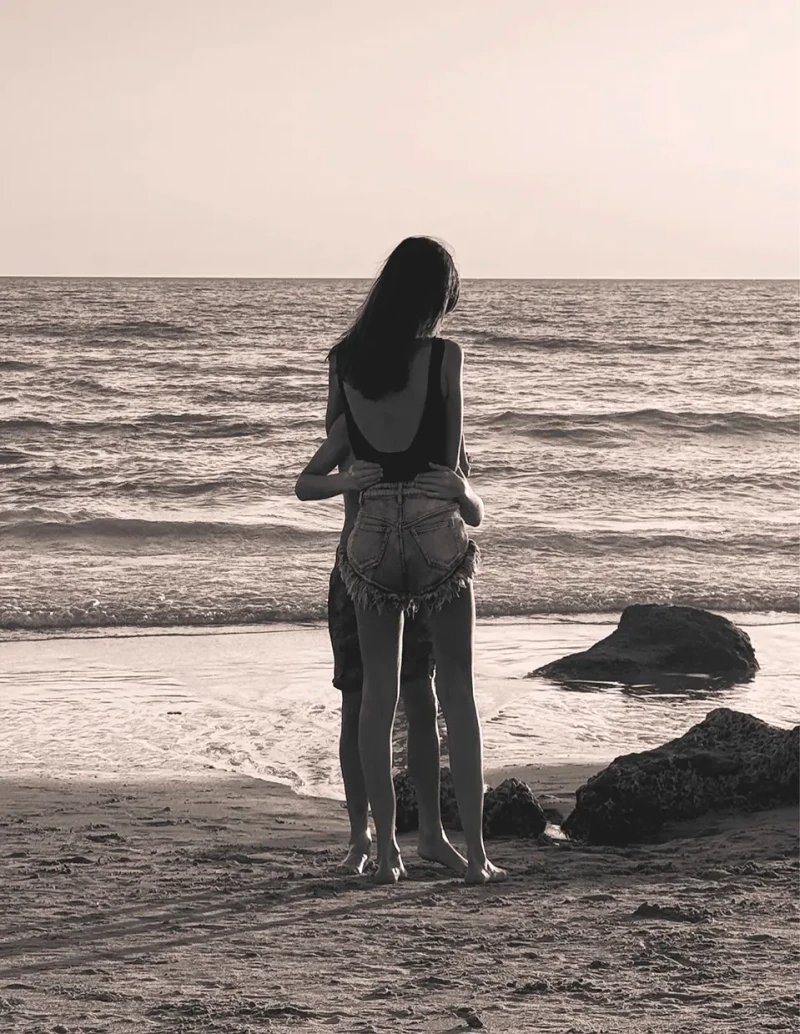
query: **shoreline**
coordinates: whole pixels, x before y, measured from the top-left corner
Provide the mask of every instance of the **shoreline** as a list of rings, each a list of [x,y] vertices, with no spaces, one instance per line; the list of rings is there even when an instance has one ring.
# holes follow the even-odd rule
[[[50,628],[0,628],[0,642],[33,642],[78,639],[111,639],[272,634],[293,630],[327,628],[326,618],[301,618],[296,621],[279,620],[262,622],[240,623],[137,625],[112,624],[96,626],[90,625],[63,626]],[[617,624],[622,610],[611,611],[541,612],[489,615],[478,615],[476,626],[556,625],[576,625],[585,626]],[[800,613],[793,610],[750,610],[736,611],[708,606],[699,608],[722,615],[737,624],[760,625],[800,624]]]

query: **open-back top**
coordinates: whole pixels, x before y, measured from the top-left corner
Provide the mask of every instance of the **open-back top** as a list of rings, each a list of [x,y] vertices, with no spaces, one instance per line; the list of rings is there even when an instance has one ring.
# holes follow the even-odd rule
[[[410,482],[419,474],[429,470],[430,463],[446,464],[446,406],[441,387],[441,374],[444,351],[444,340],[434,337],[431,348],[426,398],[417,431],[411,443],[405,450],[384,452],[373,447],[360,430],[354,418],[345,392],[342,378],[339,373],[339,387],[342,398],[352,454],[357,459],[379,464],[383,468],[382,483]]]

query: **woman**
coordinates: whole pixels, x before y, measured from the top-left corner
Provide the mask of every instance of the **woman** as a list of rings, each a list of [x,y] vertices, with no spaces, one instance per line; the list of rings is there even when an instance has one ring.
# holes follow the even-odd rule
[[[320,489],[317,480],[339,478],[333,488],[361,490],[361,506],[352,532],[337,558],[341,575],[355,604],[363,668],[363,686],[359,736],[362,765],[377,836],[378,883],[395,883],[406,874],[395,835],[396,804],[391,774],[391,734],[399,693],[399,662],[404,613],[425,612],[434,648],[437,690],[448,730],[451,767],[467,849],[467,883],[485,883],[507,877],[487,859],[482,834],[483,785],[482,744],[473,686],[474,599],[472,581],[478,556],[458,507],[466,485],[456,472],[462,439],[462,356],[458,345],[435,336],[443,317],[455,307],[460,282],[451,256],[443,246],[427,237],[406,238],[389,256],[353,325],[332,350],[331,406],[344,411],[298,481],[298,496]],[[349,452],[356,458],[350,474],[329,474]]]

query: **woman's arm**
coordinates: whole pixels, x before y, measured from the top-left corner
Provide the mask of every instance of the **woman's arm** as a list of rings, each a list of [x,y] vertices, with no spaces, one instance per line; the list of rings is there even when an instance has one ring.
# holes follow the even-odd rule
[[[446,419],[445,444],[445,465],[454,471],[459,465],[463,431],[463,356],[461,348],[454,342],[445,339],[442,369],[442,389],[445,403]]]
[[[469,455],[466,450],[463,432],[462,435],[459,453],[458,471],[465,479],[469,477],[471,466]]]
[[[344,409],[339,380],[336,370],[336,357],[333,355],[328,358],[329,371],[328,394],[325,419],[326,433],[330,432],[336,421],[343,414]]]
[[[347,471],[336,473],[329,473],[345,460],[350,450],[345,420],[342,415],[335,422],[328,436],[301,473],[296,483],[295,492],[299,499],[305,501],[325,499],[350,491],[361,491],[377,483],[382,475],[381,466],[363,461],[355,461]]]

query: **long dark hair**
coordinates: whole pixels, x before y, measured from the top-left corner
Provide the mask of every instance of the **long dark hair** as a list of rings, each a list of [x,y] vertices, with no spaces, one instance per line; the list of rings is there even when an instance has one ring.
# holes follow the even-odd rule
[[[417,340],[431,335],[444,315],[455,308],[459,292],[459,277],[452,256],[442,243],[427,237],[407,237],[395,248],[385,262],[354,322],[329,353],[329,361],[336,363],[339,375],[368,399],[378,399],[389,393],[401,390],[407,383],[411,357]]]

